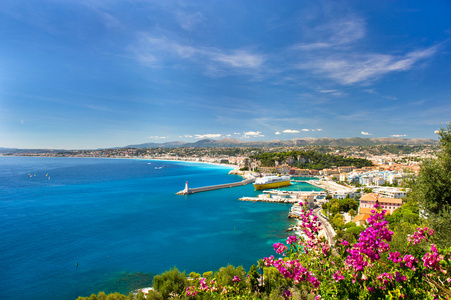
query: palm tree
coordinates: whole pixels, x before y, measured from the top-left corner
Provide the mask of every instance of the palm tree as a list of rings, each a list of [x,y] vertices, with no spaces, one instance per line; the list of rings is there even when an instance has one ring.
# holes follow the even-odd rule
[[[261,273],[260,277],[258,281],[259,281],[259,285],[262,286],[264,281],[263,280],[264,276],[264,272],[263,269],[265,265],[263,259],[259,259],[257,265],[261,272]]]

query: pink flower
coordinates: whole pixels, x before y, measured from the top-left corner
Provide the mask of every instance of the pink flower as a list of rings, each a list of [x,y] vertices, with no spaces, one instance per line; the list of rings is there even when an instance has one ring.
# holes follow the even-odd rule
[[[407,255],[405,255],[402,261],[403,264],[405,264],[405,266],[413,270],[415,270],[415,264],[418,263],[418,260],[413,256],[409,254]]]
[[[267,266],[268,267],[273,265],[274,263],[274,257],[272,254],[269,258],[267,257],[263,258],[263,259],[265,266]]]
[[[439,263],[443,258],[443,256],[438,254],[437,248],[436,248],[435,244],[431,244],[431,253],[426,253],[423,257],[422,259],[424,263],[424,267],[437,270],[439,269]]]
[[[194,286],[190,286],[192,287],[187,287],[185,291],[186,295],[192,297],[194,297],[198,292]]]
[[[296,242],[297,241],[297,237],[295,236],[289,236],[287,239],[286,243],[291,245],[292,244]]]
[[[285,290],[282,294],[282,297],[286,299],[292,296],[291,292],[289,290]]]
[[[233,281],[234,282],[240,282],[241,280],[238,276],[234,276]]]
[[[343,239],[341,239],[340,244],[341,245],[346,247],[349,246],[349,242]]]
[[[332,277],[333,277],[333,279],[337,281],[337,282],[341,280],[343,280],[346,278],[342,275],[341,271],[336,271],[338,272],[334,273]]]
[[[284,244],[280,243],[275,243],[274,245],[273,243],[274,251],[275,249],[276,253],[281,254],[286,250],[287,250],[287,248]]]
[[[200,281],[200,286],[201,290],[208,290],[209,288],[205,281],[205,278],[202,278]]]
[[[407,241],[415,245],[419,243],[423,240],[424,240],[428,241],[428,237],[434,234],[434,230],[430,229],[426,227],[422,228],[418,227],[416,232],[412,235],[408,235]]]
[[[400,263],[402,260],[402,258],[400,258],[400,253],[396,251],[397,252],[390,252],[389,255],[388,259],[391,260],[395,263]]]
[[[376,277],[379,281],[380,281],[385,285],[390,282],[392,282],[393,278],[393,275],[391,273],[387,273],[385,272],[381,274]]]
[[[395,276],[395,280],[398,282],[407,281],[407,277],[405,275],[401,276],[399,272],[396,272]]]

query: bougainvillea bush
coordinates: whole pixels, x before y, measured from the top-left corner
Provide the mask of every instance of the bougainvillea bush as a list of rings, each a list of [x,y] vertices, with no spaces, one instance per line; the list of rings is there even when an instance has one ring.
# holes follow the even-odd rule
[[[301,218],[303,233],[300,237],[289,236],[285,244],[277,243],[273,245],[278,257],[271,256],[263,259],[266,268],[265,277],[270,274],[269,270],[275,270],[283,280],[278,280],[277,290],[280,296],[286,299],[304,297],[319,299],[451,299],[451,272],[450,249],[439,249],[433,244],[428,245],[428,250],[425,254],[418,251],[408,252],[421,243],[427,243],[430,236],[434,234],[433,229],[421,228],[407,238],[407,249],[405,253],[391,252],[389,243],[393,234],[388,228],[388,223],[384,217],[386,211],[382,210],[376,205],[368,222],[367,228],[360,234],[358,242],[352,245],[342,239],[335,248],[331,248],[324,236],[320,235],[322,225],[316,216],[301,202],[302,209]],[[241,299],[251,299],[262,295],[255,291],[255,287],[238,285],[244,278],[235,277],[232,285],[220,286],[213,280],[200,279],[197,283],[186,288],[185,296],[199,298],[222,299],[226,298]]]
[[[426,243],[434,231],[427,228],[418,228],[414,234],[408,237],[406,242],[408,246],[405,253],[391,252],[389,243],[393,234],[388,228],[388,223],[384,217],[386,211],[379,208],[377,203],[368,221],[368,226],[360,235],[357,243],[350,245],[346,240],[341,240],[336,248],[331,249],[325,239],[319,235],[321,227],[317,217],[303,205],[301,217],[303,231],[305,238],[289,237],[285,245],[279,243],[274,245],[275,251],[283,256],[277,259],[272,256],[264,259],[266,265],[275,267],[284,277],[289,279],[292,286],[300,286],[304,289],[316,295],[316,299],[449,299],[451,295],[450,287],[451,283],[450,253],[449,249],[440,250],[434,244],[430,244],[426,253],[416,256],[409,253],[409,249],[420,243]]]

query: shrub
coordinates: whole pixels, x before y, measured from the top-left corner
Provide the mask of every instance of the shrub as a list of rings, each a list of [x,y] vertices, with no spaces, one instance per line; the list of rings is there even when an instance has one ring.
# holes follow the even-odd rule
[[[157,275],[154,277],[153,284],[154,289],[162,295],[164,299],[168,298],[170,294],[174,295],[175,294],[179,295],[182,294],[188,284],[186,276],[184,272],[182,274],[175,266],[174,269],[171,269],[160,275]]]

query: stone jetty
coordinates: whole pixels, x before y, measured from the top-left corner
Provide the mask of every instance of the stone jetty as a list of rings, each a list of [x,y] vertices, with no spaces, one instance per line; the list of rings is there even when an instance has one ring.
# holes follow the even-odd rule
[[[246,185],[251,183],[255,181],[254,177],[239,181],[241,182],[239,182],[223,184],[194,188],[189,188],[188,183],[189,182],[186,182],[185,187],[185,189],[176,193],[178,195],[186,195],[201,192],[214,190],[233,187]]]

